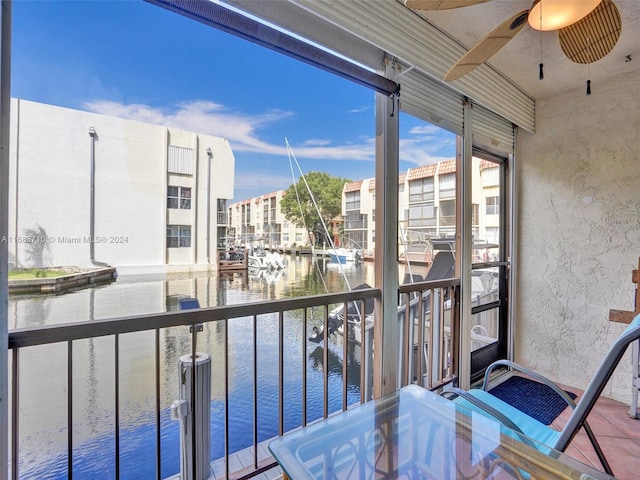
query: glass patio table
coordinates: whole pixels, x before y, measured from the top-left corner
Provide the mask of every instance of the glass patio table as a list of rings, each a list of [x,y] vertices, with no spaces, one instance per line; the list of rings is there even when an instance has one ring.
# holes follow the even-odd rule
[[[493,419],[471,411],[416,385],[409,385],[393,393],[350,409],[286,434],[270,443],[269,448],[287,476],[293,480],[320,479],[462,479],[548,479],[601,480],[613,478],[568,456],[514,432]]]

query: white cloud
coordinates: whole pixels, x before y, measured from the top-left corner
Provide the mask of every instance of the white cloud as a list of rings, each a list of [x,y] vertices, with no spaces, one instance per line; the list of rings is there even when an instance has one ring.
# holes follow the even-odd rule
[[[423,165],[436,163],[441,161],[450,160],[455,158],[455,154],[449,155],[443,155],[441,151],[450,151],[455,152],[455,138],[450,134],[444,133],[439,129],[439,135],[420,138],[400,139],[400,152],[401,160],[413,163],[417,165]]]
[[[413,135],[428,135],[432,136],[440,134],[443,131],[438,127],[434,125],[426,124],[424,125],[415,126],[410,129],[409,133]]]
[[[85,104],[84,108],[97,113],[209,134],[228,139],[235,152],[251,152],[281,156],[287,155],[284,143],[275,145],[261,139],[258,134],[259,129],[269,126],[294,115],[291,111],[274,110],[259,114],[251,114],[234,111],[220,104],[209,101],[195,101],[185,102],[172,109],[164,109],[141,104],[124,104],[112,101],[96,100]],[[330,146],[330,140],[310,139],[302,142],[301,146],[291,145],[295,153],[299,158],[338,160],[361,160],[374,161],[374,139],[362,139],[359,143]]]
[[[141,104],[124,104],[111,101],[98,100],[85,104],[85,108],[94,112],[112,116],[210,134],[228,139],[235,152],[248,152],[287,157],[287,152],[284,143],[273,144],[260,138],[260,130],[294,116],[293,111],[273,110],[258,114],[251,114],[235,111],[221,104],[209,101],[194,101],[184,102],[173,108],[159,108]],[[428,164],[444,160],[450,160],[453,156],[443,156],[442,151],[455,151],[455,137],[432,125],[418,125],[410,129],[408,138],[402,138],[400,142],[401,160],[420,165]],[[375,139],[370,137],[358,137],[351,143],[335,145],[328,139],[310,138],[297,143],[292,143],[292,149],[297,158],[346,161],[374,161],[375,151]],[[280,185],[282,181],[275,182],[271,185]]]
[[[331,142],[330,140],[316,139],[308,139],[310,140],[306,140],[303,144],[305,146],[324,146],[330,144]]]
[[[97,113],[162,125],[218,136],[228,139],[235,151],[248,151],[274,154],[279,155],[286,153],[284,146],[276,146],[260,140],[255,131],[260,128],[291,116],[291,112],[273,110],[266,113],[254,115],[235,112],[219,104],[208,101],[194,101],[182,103],[172,110],[158,108],[140,104],[123,104],[116,102],[99,100],[86,103],[85,108]]]
[[[347,113],[361,113],[366,111],[371,110],[371,107],[362,107],[358,108],[355,108],[347,111]]]

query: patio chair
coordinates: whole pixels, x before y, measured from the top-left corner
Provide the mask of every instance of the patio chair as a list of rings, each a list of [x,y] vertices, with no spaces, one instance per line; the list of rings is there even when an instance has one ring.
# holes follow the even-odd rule
[[[481,388],[466,390],[452,388],[442,394],[451,392],[457,395],[454,401],[473,410],[493,417],[508,427],[540,443],[559,451],[564,452],[581,427],[584,428],[606,473],[613,476],[611,469],[587,421],[588,416],[627,348],[631,343],[640,339],[640,315],[638,315],[611,346],[577,404],[573,400],[562,388],[545,377],[522,366],[506,360],[496,361],[487,368]],[[556,430],[542,423],[489,393],[489,377],[495,367],[508,367],[548,386],[567,402],[573,411],[561,431]]]

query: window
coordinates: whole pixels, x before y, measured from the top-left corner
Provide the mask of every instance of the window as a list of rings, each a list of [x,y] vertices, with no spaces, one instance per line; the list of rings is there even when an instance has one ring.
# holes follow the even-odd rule
[[[439,212],[440,212],[440,225],[445,226],[455,226],[456,214],[455,199],[451,200],[441,200]]]
[[[486,200],[486,214],[488,215],[492,215],[499,214],[500,212],[500,201],[498,196],[493,196],[495,197],[487,197]]]
[[[421,203],[410,206],[409,213],[409,227],[432,226],[436,224],[436,210],[432,202],[428,203]]]
[[[227,216],[228,218],[227,209],[227,203],[226,199],[217,199],[217,225],[225,225],[228,223]]]
[[[346,204],[345,205],[345,210],[360,210],[360,191],[355,191],[353,192],[346,192],[345,195]]]
[[[168,172],[172,173],[189,175],[193,175],[193,161],[194,153],[193,149],[169,145],[168,150]]]
[[[409,222],[408,227],[432,226],[436,224],[436,209],[433,202],[434,196],[434,177],[428,177],[409,182]]]
[[[500,240],[499,237],[500,231],[499,227],[487,227],[485,230],[485,234],[487,243],[493,243],[498,244]]]
[[[363,230],[357,230],[353,231],[345,232],[343,239],[343,244],[347,246],[363,249],[368,249],[367,238],[367,231]]]
[[[434,199],[434,177],[429,177],[413,181],[411,181],[409,185],[409,202],[412,203],[428,201]]]
[[[367,228],[367,215],[360,214],[358,210],[352,210],[346,212],[344,219],[344,229],[346,230]]]
[[[243,205],[244,213],[242,217],[242,223],[245,224],[250,225],[251,223],[251,208],[250,204],[246,204],[248,205]]]
[[[167,248],[187,248],[191,247],[191,226],[175,225],[167,225]]]
[[[191,188],[183,187],[171,186],[167,186],[167,208],[174,209],[191,209]]]
[[[456,181],[456,177],[454,172],[450,174],[446,174],[440,175],[439,180],[439,188],[441,195],[443,191],[453,191],[455,195]]]
[[[484,162],[486,163],[480,167],[484,167],[482,170],[482,183],[484,187],[493,186],[500,186],[500,181],[499,174],[500,170],[498,166],[488,167],[487,164],[489,162]]]
[[[270,220],[271,222],[275,222],[276,220],[277,206],[276,198],[271,198],[270,213]]]

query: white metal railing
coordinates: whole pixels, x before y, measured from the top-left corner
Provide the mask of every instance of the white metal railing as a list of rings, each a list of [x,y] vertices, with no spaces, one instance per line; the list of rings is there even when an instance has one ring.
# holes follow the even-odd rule
[[[21,364],[29,363],[35,347],[54,344],[62,345],[66,373],[60,372],[61,381],[66,383],[66,477],[72,479],[74,475],[74,455],[79,455],[73,444],[74,431],[83,414],[82,408],[74,408],[78,395],[75,367],[90,361],[79,356],[83,353],[83,342],[104,338],[111,338],[113,347],[110,361],[114,368],[112,409],[113,413],[113,468],[115,479],[124,476],[120,463],[121,451],[126,447],[120,427],[121,404],[126,398],[120,392],[123,386],[136,379],[123,379],[120,373],[123,369],[121,340],[133,332],[147,332],[153,353],[153,372],[147,373],[154,376],[153,399],[155,430],[155,478],[162,478],[161,460],[163,455],[160,425],[161,411],[171,407],[161,403],[163,379],[161,375],[161,337],[167,337],[163,332],[174,327],[191,327],[189,353],[195,356],[197,349],[202,348],[204,333],[198,333],[200,325],[224,331],[221,356],[219,351],[209,352],[216,360],[223,356],[222,391],[215,394],[225,399],[224,440],[225,478],[250,478],[276,466],[272,457],[258,458],[257,350],[261,347],[256,328],[268,317],[277,317],[278,421],[278,435],[284,434],[284,357],[286,344],[297,341],[303,358],[302,365],[306,366],[308,359],[306,332],[295,339],[286,337],[284,332],[285,315],[295,315],[302,323],[302,333],[306,331],[314,309],[322,310],[321,321],[324,328],[328,329],[330,308],[348,302],[361,303],[380,296],[378,289],[361,289],[353,292],[303,297],[234,306],[218,307],[122,318],[14,330],[9,333],[9,344],[11,364],[10,396],[11,400],[10,475],[13,480],[20,478],[21,459],[20,450],[21,417],[38,414],[26,410],[31,403],[20,396],[21,376]],[[229,423],[228,405],[230,364],[235,360],[230,357],[228,333],[230,328],[248,322],[253,344],[250,351],[242,352],[242,356],[253,356],[254,371],[251,378],[253,393],[253,447],[254,457],[251,465],[235,472],[230,471],[229,432],[234,428]],[[324,338],[323,379],[324,416],[328,416],[329,352],[328,343],[335,340]],[[315,419],[308,419],[306,404],[308,386],[305,367],[302,369],[302,426]],[[345,360],[342,375],[342,408],[347,409],[347,363]],[[361,366],[370,365],[371,350],[362,348],[359,353]],[[140,350],[145,348],[140,339],[135,347]],[[345,355],[348,347],[348,342],[343,342]]]
[[[329,404],[330,374],[340,378],[340,408],[348,409],[348,389],[359,388],[359,403],[371,399],[373,371],[373,330],[370,304],[382,295],[379,289],[365,288],[350,292],[293,298],[234,306],[217,307],[14,330],[9,332],[10,366],[10,479],[18,480],[27,460],[21,457],[21,419],[38,413],[27,410],[33,405],[21,395],[22,365],[33,364],[34,347],[56,345],[61,357],[60,381],[66,382],[66,419],[61,419],[66,440],[66,478],[73,479],[80,452],[74,446],[74,430],[83,419],[84,411],[80,405],[76,368],[96,359],[84,358],[86,343],[108,338],[110,353],[100,361],[113,367],[112,426],[113,444],[105,455],[112,455],[113,478],[119,478],[127,473],[121,462],[121,453],[128,448],[121,426],[123,414],[121,405],[128,400],[124,389],[135,379],[123,378],[127,360],[124,351],[130,342],[128,335],[137,332],[148,332],[141,337],[136,336],[135,350],[149,350],[153,359],[138,368],[145,377],[152,376],[153,434],[151,440],[155,457],[155,478],[160,479],[176,473],[162,474],[162,457],[170,453],[163,449],[161,419],[171,407],[166,401],[164,364],[169,353],[161,349],[174,329],[182,327],[184,354],[191,354],[195,360],[198,350],[207,349],[216,364],[213,375],[219,377],[214,386],[216,396],[224,401],[223,438],[214,439],[224,444],[224,466],[219,476],[230,479],[250,478],[278,466],[270,455],[260,457],[258,424],[262,421],[258,410],[259,350],[262,346],[258,328],[270,321],[276,336],[267,340],[276,345],[269,369],[274,370],[277,361],[277,416],[277,436],[292,426],[285,426],[285,355],[289,355],[288,346],[297,341],[296,354],[300,355],[300,426],[320,418],[307,416],[310,386],[307,376],[307,365],[312,361],[318,363],[322,376],[320,392],[313,386],[314,395],[322,395],[320,416],[326,417],[332,413]],[[425,282],[400,287],[400,295],[409,299],[398,307],[398,326],[402,333],[402,385],[421,377],[420,385],[434,389],[457,379],[458,312],[459,279]],[[252,458],[248,465],[236,470],[231,463],[230,433],[234,428],[229,415],[230,370],[238,360],[251,364],[248,380],[251,385],[253,411],[245,413],[252,423]],[[320,341],[323,348],[320,355],[310,354],[307,335],[312,326],[329,333],[336,330],[335,319],[340,320],[335,336],[324,335]],[[230,350],[229,331],[243,327],[250,338],[248,349],[239,352]],[[299,323],[301,334],[293,335],[284,327],[292,316]],[[221,332],[221,342],[213,348],[204,340],[212,331]],[[346,359],[357,355],[356,372]],[[423,360],[417,361],[416,351],[424,351]],[[359,377],[355,386],[347,381],[352,377]],[[346,317],[338,313],[346,309],[349,313]],[[422,301],[410,301],[419,294]]]
[[[419,282],[400,286],[400,306],[398,310],[398,321],[401,326],[403,346],[401,385],[414,383],[434,391],[457,380],[458,370],[458,347],[460,339],[459,322],[459,289],[460,283],[459,279]]]

